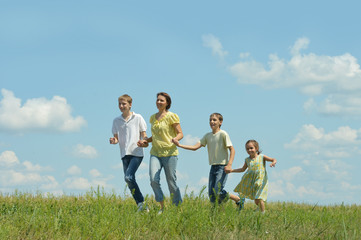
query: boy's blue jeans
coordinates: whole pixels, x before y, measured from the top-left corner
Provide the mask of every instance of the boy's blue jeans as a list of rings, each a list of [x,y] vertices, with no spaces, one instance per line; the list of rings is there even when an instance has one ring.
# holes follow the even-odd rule
[[[133,197],[137,204],[141,202],[144,202],[144,198],[142,194],[136,181],[135,174],[135,173],[139,167],[143,159],[143,157],[139,157],[130,155],[127,155],[122,158],[124,174],[124,178],[131,192]]]
[[[160,182],[160,174],[163,167],[164,169],[166,179],[168,186],[172,199],[173,204],[177,205],[182,202],[181,194],[179,188],[176,183],[177,178],[176,175],[176,168],[178,159],[177,156],[159,157],[151,155],[150,160],[150,166],[149,171],[151,186],[153,189],[155,195],[155,199],[158,203],[164,200],[164,197]]]
[[[215,202],[218,197],[218,202],[221,203],[227,196],[228,198],[228,194],[224,189],[225,184],[227,179],[227,175],[224,170],[225,166],[226,165],[212,165],[210,170],[209,177],[208,192],[210,200],[213,204]]]

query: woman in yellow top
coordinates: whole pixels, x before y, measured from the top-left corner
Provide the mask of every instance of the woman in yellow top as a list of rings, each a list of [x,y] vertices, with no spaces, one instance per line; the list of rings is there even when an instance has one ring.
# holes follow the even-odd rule
[[[176,183],[176,169],[178,158],[178,150],[176,146],[173,142],[173,139],[178,141],[182,139],[183,135],[178,115],[169,111],[171,104],[171,99],[168,93],[161,92],[157,94],[156,105],[158,109],[158,113],[152,115],[150,119],[152,136],[143,140],[139,140],[139,145],[145,147],[147,146],[149,142],[152,142],[152,147],[150,153],[151,154],[150,161],[150,167],[149,171],[151,184],[154,192],[156,201],[160,203],[161,208],[159,213],[162,213],[164,208],[164,196],[160,184],[160,174],[163,167],[164,169],[166,179],[171,196],[173,204],[177,205],[182,202],[181,194],[179,188]]]

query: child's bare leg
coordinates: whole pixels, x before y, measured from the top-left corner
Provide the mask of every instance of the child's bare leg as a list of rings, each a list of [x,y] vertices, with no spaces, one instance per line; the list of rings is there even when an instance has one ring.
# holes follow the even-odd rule
[[[240,198],[238,196],[231,194],[229,194],[230,199],[237,203],[239,200],[240,202]]]
[[[265,210],[265,205],[263,200],[261,199],[255,199],[255,204],[259,207],[261,212],[264,212]]]

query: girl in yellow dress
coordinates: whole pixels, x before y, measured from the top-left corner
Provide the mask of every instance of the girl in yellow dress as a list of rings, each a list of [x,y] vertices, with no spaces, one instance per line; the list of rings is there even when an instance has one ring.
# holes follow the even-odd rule
[[[236,187],[233,192],[238,192],[241,198],[248,198],[255,201],[255,203],[263,214],[265,211],[265,206],[264,202],[267,200],[268,188],[268,179],[267,175],[265,162],[267,161],[271,162],[270,167],[275,167],[277,160],[262,154],[259,150],[259,145],[257,141],[253,140],[248,140],[245,146],[246,150],[249,155],[245,160],[244,167],[236,169],[232,169],[231,172],[244,172],[248,168],[247,172],[243,176],[240,183]]]

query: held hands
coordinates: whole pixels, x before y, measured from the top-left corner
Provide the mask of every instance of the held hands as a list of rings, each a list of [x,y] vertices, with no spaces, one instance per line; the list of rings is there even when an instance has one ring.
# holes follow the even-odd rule
[[[227,174],[232,172],[232,167],[227,165],[226,165],[224,169],[225,173]]]
[[[149,145],[149,143],[145,140],[140,140],[137,142],[137,146],[140,147],[148,147]]]
[[[180,144],[179,142],[176,138],[173,138],[172,141],[178,148]]]

